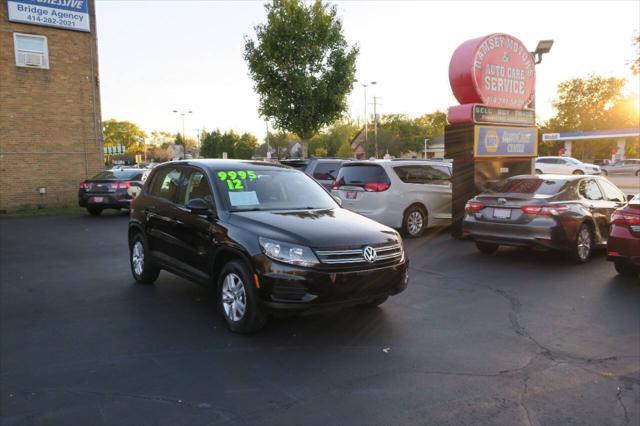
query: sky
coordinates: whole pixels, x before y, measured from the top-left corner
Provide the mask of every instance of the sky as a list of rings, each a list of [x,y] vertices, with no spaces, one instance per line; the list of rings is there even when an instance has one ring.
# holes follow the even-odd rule
[[[553,116],[552,100],[560,81],[595,74],[628,78],[627,92],[640,93],[640,79],[631,75],[627,62],[633,58],[632,39],[640,28],[640,1],[537,1],[533,2],[499,1],[340,1],[336,2],[347,42],[359,46],[356,79],[377,82],[367,89],[367,113],[371,116],[373,96],[378,97],[378,114],[402,113],[417,116],[457,105],[448,81],[448,64],[454,49],[464,41],[497,32],[506,33],[518,38],[531,50],[543,39],[555,39],[552,50],[537,67],[537,115],[543,119]],[[245,36],[254,37],[254,26],[266,21],[264,1],[126,0],[96,0],[100,79],[103,119],[131,120],[149,133],[154,130],[182,131],[181,117],[172,110],[193,111],[184,117],[186,136],[195,136],[198,129],[248,131],[262,140],[266,132],[265,120],[258,115],[258,99],[242,55]],[[349,97],[349,114],[360,121],[364,115],[364,90],[356,85]]]

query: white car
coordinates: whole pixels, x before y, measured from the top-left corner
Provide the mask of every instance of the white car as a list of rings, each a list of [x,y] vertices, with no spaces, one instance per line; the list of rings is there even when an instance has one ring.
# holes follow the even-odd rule
[[[596,175],[601,174],[601,170],[599,166],[593,164],[585,163],[571,157],[549,156],[547,157],[538,157],[535,162],[535,170],[536,174],[583,174]]]
[[[452,192],[451,183],[452,167],[450,163],[435,161],[411,160],[374,160],[370,161],[354,161],[344,164],[332,186],[332,193],[340,198],[344,207],[388,226],[402,230],[408,237],[418,237],[429,227],[440,225],[449,225],[451,221],[451,202]]]
[[[619,160],[613,164],[607,165],[602,167],[602,172],[604,175],[613,174],[626,174],[640,176],[640,159],[626,159],[624,160]]]

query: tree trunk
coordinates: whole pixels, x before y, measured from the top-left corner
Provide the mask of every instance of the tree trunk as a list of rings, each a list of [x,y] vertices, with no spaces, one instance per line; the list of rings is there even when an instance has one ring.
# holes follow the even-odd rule
[[[307,158],[309,157],[308,152],[309,143],[308,139],[303,139],[301,140],[302,154],[302,158]]]

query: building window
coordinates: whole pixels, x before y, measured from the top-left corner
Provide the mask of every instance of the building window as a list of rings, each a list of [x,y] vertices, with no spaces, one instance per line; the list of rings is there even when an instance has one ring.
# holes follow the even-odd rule
[[[15,49],[16,65],[20,67],[49,69],[49,64],[47,38],[44,36],[14,33],[14,45]]]

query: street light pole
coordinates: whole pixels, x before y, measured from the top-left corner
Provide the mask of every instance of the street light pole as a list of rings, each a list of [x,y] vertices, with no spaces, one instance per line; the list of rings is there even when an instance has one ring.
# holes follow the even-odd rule
[[[185,115],[190,114],[193,112],[191,110],[185,111],[183,111],[173,110],[173,112],[179,114],[182,118],[182,128],[183,152],[183,158],[181,159],[184,159],[186,155],[185,144],[186,139],[185,130]]]
[[[530,52],[534,57],[535,61],[535,65],[541,64],[543,54],[550,52],[552,45],[553,47],[554,40],[540,40],[538,43],[536,48],[534,52]],[[535,111],[535,105],[536,101],[535,96],[535,92],[529,107]]]
[[[367,105],[367,99],[366,90],[369,85],[377,85],[376,81],[368,82],[364,81],[360,82],[364,89],[364,115],[365,137],[364,141],[365,151],[365,155],[368,156],[368,128]],[[359,80],[354,80],[357,82]]]
[[[424,140],[424,158],[426,161],[427,157],[427,145],[429,140],[430,139],[426,138]]]

